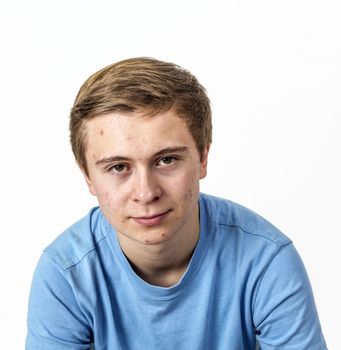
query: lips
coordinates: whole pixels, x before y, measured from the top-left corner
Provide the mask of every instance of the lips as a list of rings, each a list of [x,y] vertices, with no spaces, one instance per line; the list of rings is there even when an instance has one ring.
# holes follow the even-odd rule
[[[146,226],[152,226],[160,224],[166,217],[169,214],[170,210],[167,211],[162,213],[149,216],[133,217],[132,218],[135,222],[141,225]]]

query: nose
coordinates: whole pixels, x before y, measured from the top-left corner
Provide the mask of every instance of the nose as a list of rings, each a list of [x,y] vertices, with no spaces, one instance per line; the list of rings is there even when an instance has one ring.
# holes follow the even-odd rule
[[[133,176],[134,180],[133,181],[131,193],[131,199],[136,202],[144,203],[148,203],[157,200],[161,197],[162,192],[157,179],[153,172],[147,169],[138,169]]]

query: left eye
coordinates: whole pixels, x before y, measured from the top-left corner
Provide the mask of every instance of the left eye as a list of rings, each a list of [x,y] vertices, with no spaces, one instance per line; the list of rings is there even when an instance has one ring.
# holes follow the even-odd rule
[[[160,160],[165,164],[170,164],[173,160],[175,158],[171,157],[167,156],[169,157],[165,157]]]
[[[175,161],[175,158],[170,156],[168,156],[166,157],[160,158],[159,162],[158,160],[158,165],[169,165]]]

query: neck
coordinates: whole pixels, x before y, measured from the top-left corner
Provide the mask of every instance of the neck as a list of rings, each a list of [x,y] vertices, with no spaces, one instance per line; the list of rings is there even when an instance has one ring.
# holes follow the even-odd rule
[[[169,287],[176,284],[180,280],[187,268],[189,262],[191,258],[199,237],[199,211],[197,208],[194,216],[193,214],[193,219],[180,230],[172,236],[172,238],[162,243],[153,245],[146,245],[132,240],[121,234],[118,234],[118,239],[122,250],[136,273],[144,280],[150,284],[165,287]]]

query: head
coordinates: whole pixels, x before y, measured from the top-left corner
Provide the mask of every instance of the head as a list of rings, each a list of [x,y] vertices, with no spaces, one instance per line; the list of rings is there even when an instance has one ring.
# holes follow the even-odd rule
[[[73,151],[83,173],[91,194],[96,196],[103,213],[110,223],[115,228],[121,243],[128,242],[125,247],[133,245],[164,246],[163,242],[174,242],[178,245],[189,237],[194,237],[198,234],[199,216],[198,210],[199,180],[206,176],[208,150],[211,142],[211,115],[209,102],[204,89],[193,75],[176,65],[147,58],[135,58],[116,63],[94,74],[82,85],[72,109],[70,125]]]
[[[86,158],[87,140],[86,123],[92,119],[98,116],[116,112],[127,115],[139,113],[151,117],[172,109],[183,120],[195,143],[200,156],[203,157],[212,140],[212,132],[210,103],[204,88],[190,72],[172,63],[165,62],[150,58],[141,57],[124,60],[106,67],[89,77],[82,86],[75,100],[70,117],[70,138],[73,152],[77,162],[83,172],[88,175],[88,170]]]

